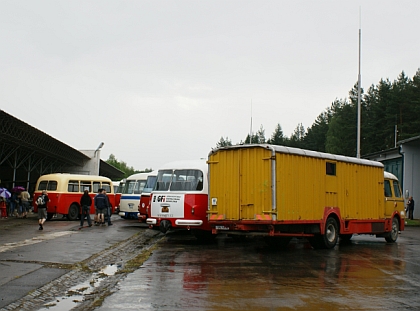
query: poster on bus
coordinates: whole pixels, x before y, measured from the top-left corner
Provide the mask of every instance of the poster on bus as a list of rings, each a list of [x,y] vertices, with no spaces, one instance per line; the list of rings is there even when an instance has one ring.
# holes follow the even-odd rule
[[[153,197],[151,205],[151,217],[162,218],[184,218],[184,194],[153,194]]]

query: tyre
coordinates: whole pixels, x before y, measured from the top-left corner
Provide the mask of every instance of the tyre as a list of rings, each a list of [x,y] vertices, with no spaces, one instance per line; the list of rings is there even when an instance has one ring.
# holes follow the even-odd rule
[[[337,243],[339,235],[339,228],[337,222],[334,217],[329,217],[326,222],[324,235],[317,235],[314,237],[309,239],[309,241],[312,247],[316,249],[331,249],[335,247]]]
[[[325,247],[325,248],[330,249],[334,248],[337,243],[339,235],[339,228],[337,222],[334,217],[329,217],[327,220],[325,227],[325,231],[323,236],[323,243]]]
[[[159,228],[161,232],[165,234],[166,232],[170,230],[171,226],[171,225],[170,221],[166,220],[162,220],[160,223]]]
[[[67,216],[68,221],[69,220],[73,220],[71,221],[77,220],[77,219],[79,215],[79,208],[77,204],[73,203],[69,208]]]
[[[54,214],[55,213],[47,213],[47,220],[51,220],[53,218]]]
[[[385,240],[390,243],[394,243],[397,240],[399,232],[399,221],[395,216],[392,220],[392,228],[390,232],[385,236]]]

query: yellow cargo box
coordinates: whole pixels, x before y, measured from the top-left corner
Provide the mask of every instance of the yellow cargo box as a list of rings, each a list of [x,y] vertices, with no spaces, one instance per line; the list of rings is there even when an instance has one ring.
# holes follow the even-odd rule
[[[385,237],[389,240],[396,240],[399,230],[404,229],[404,202],[396,177],[389,173],[385,179],[383,164],[378,162],[282,146],[266,145],[243,145],[220,148],[212,151],[208,157],[209,173],[209,218],[214,233],[224,230],[231,231],[241,231],[249,233],[265,233],[270,236],[281,236],[285,237],[302,236],[314,238],[313,245],[331,247],[322,242],[329,229],[337,230],[330,238],[335,246],[339,234],[347,238],[355,233],[367,233]],[[390,189],[390,196],[384,197],[385,185]],[[327,225],[327,219],[333,219],[333,225]],[[396,227],[392,230],[394,218]]]

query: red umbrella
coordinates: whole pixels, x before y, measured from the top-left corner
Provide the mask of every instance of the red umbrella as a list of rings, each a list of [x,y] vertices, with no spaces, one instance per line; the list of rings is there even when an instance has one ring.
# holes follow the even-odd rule
[[[12,191],[13,192],[17,192],[26,190],[25,189],[25,188],[21,186],[17,186],[13,188]]]

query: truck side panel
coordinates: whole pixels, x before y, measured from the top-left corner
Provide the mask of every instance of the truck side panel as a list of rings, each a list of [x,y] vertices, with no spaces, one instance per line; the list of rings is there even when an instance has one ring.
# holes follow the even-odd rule
[[[321,221],[324,216],[325,208],[338,208],[343,220],[360,219],[384,219],[383,191],[383,169],[379,167],[356,164],[286,153],[275,153],[276,181],[276,199],[275,210],[271,210],[273,205],[271,194],[272,187],[271,172],[272,167],[271,150],[260,148],[237,148],[239,149],[220,150],[209,158],[210,171],[210,213],[212,219],[227,220],[270,220],[275,219],[280,222],[289,221]],[[334,169],[334,174],[327,174],[327,161]],[[217,204],[211,201],[211,198],[217,198]]]

